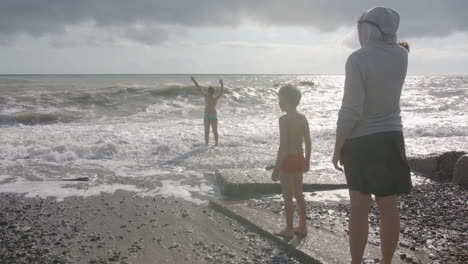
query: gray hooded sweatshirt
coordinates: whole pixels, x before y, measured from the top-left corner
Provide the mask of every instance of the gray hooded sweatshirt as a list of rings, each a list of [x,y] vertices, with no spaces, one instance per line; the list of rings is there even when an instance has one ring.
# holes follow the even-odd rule
[[[399,103],[402,87],[407,73],[408,55],[407,50],[396,43],[396,34],[399,24],[399,16],[397,12],[389,8],[377,7],[367,11],[359,18],[358,31],[361,48],[350,55],[346,63],[346,74],[343,99],[337,123],[337,135],[353,138],[386,131],[402,131],[402,126]]]

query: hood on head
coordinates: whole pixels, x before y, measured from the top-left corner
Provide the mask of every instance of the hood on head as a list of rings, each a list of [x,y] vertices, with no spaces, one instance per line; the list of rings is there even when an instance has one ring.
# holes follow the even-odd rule
[[[358,21],[358,33],[361,46],[365,46],[370,40],[375,41],[379,41],[387,43],[395,43],[397,38],[396,35],[399,26],[400,18],[398,13],[394,10],[390,8],[380,7],[375,7],[364,12],[360,17]]]

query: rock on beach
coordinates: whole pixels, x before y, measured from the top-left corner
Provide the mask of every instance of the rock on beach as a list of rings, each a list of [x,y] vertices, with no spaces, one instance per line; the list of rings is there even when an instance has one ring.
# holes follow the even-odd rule
[[[451,152],[440,153],[436,153],[408,158],[408,162],[411,170],[419,174],[424,177],[434,180],[439,181],[449,181],[452,179],[455,165],[460,157],[467,154],[466,152],[462,151],[449,151]]]
[[[455,184],[461,185],[467,187],[468,187],[468,154],[465,154],[458,159],[456,163],[453,171],[453,175],[452,182]]]

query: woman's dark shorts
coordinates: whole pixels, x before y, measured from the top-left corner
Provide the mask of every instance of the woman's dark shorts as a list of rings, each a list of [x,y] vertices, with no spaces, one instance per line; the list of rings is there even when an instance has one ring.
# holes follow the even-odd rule
[[[408,194],[412,187],[410,172],[405,152],[405,147],[403,133],[399,131],[377,133],[347,140],[342,150],[342,160],[345,172],[348,188],[366,194],[373,194],[377,196],[386,196],[400,194]]]

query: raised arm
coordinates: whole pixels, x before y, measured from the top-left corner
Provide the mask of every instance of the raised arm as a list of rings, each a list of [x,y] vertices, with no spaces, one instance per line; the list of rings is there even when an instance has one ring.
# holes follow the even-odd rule
[[[203,90],[199,85],[193,76],[191,76],[191,79],[195,85],[199,90],[202,94],[206,96],[207,95],[205,91],[203,91]]]
[[[221,78],[219,81],[221,87],[221,91],[220,92],[216,97],[217,100],[220,96],[221,97],[224,92],[224,88],[223,81]]]

